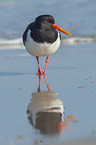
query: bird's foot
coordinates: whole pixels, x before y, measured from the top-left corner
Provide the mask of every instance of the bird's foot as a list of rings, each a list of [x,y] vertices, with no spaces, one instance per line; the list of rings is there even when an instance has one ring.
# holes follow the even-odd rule
[[[45,72],[40,68],[39,68],[37,73],[36,74],[37,76],[41,75],[45,75]]]

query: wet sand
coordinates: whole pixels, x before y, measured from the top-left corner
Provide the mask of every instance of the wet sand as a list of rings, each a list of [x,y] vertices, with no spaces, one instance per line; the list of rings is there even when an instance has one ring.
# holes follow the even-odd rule
[[[85,139],[81,140],[83,139],[77,141],[67,142],[56,144],[58,143],[46,144],[49,145],[96,145],[96,138],[92,138],[88,139]]]
[[[82,144],[87,145],[91,144],[95,145],[96,143],[95,136],[96,138],[96,75],[96,43],[85,43],[87,44],[66,45],[62,45],[59,49],[54,55],[50,57],[46,78],[47,80],[43,77],[40,86],[39,79],[36,75],[37,68],[37,64],[36,59],[28,54],[25,49],[13,49],[8,50],[4,49],[0,49],[0,136],[1,144],[5,145],[10,144],[14,144],[18,145],[20,144],[24,145],[25,144],[29,145],[33,144],[39,138],[42,142],[39,144],[58,145],[68,144],[70,145],[72,140],[76,140],[72,143],[75,144]],[[45,66],[45,58],[41,58],[40,63],[43,70]],[[50,94],[48,88],[48,84],[54,93],[54,95],[48,97]],[[35,113],[39,112],[38,122],[38,126],[36,126],[36,118]],[[40,120],[42,121],[46,121],[45,125],[42,131]],[[39,96],[39,102],[38,100],[38,91],[40,91],[42,96],[44,93],[43,98]],[[32,102],[34,104],[33,108],[29,107]],[[49,119],[44,120],[42,116],[45,116]],[[52,112],[58,111],[57,115],[55,112],[53,117]],[[30,117],[29,118],[28,113],[31,113]],[[60,125],[58,128],[58,119]],[[85,138],[85,141],[82,141],[82,138]],[[74,118],[70,118],[70,116],[74,116]],[[33,96],[36,96],[34,101]],[[53,109],[50,113],[50,108]],[[44,94],[47,98],[45,100]],[[46,124],[49,126],[46,128]],[[53,126],[55,123],[56,127]],[[56,109],[56,105],[58,106]],[[32,115],[33,113],[34,117]]]

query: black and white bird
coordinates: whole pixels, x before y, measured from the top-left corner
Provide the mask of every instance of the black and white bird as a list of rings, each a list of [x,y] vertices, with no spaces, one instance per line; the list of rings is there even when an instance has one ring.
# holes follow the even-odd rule
[[[53,16],[49,15],[41,15],[37,17],[34,22],[33,22],[29,24],[24,32],[23,37],[23,42],[26,48],[26,49],[31,55],[36,57],[38,65],[38,68],[37,75],[45,75],[46,73],[47,67],[49,60],[49,56],[50,56],[56,52],[60,45],[61,39],[61,35],[59,31],[60,31],[68,35],[72,36],[71,34],[66,31],[55,24],[55,20],[54,20]],[[47,57],[46,59],[46,63],[45,70],[43,71],[40,66],[39,59],[39,57]]]

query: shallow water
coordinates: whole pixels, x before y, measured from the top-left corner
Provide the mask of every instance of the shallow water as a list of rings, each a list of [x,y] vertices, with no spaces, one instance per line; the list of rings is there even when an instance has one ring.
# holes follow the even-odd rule
[[[36,62],[35,58],[27,54],[26,50],[0,50],[0,143],[4,145],[8,144],[25,145],[25,144],[30,145],[37,141],[43,144],[51,142],[69,141],[91,136],[95,136],[96,128],[96,66],[96,44],[80,44],[78,45],[61,45],[60,49],[51,57],[50,56],[50,61],[48,66],[47,75],[46,74],[47,80],[43,78],[42,77],[41,86],[39,86],[39,78],[35,75],[37,68]],[[44,58],[41,58],[40,61],[42,68],[44,68]],[[55,92],[49,92],[47,87],[49,83],[51,90]],[[40,88],[43,95],[38,95],[37,90],[40,91]],[[54,94],[58,92],[58,95]],[[43,125],[43,131],[41,130]],[[46,82],[49,81],[47,85]],[[35,95],[35,100],[33,99]],[[45,96],[47,98],[45,101]]]
[[[50,142],[69,141],[91,136],[96,136],[96,67],[96,20],[95,16],[96,12],[96,0],[52,0],[46,1],[42,0],[38,1],[29,0],[25,1],[20,0],[14,1],[16,0],[0,0],[0,144],[7,145],[31,145],[39,142],[42,144],[48,143]],[[34,18],[41,14],[46,14],[44,13],[51,14],[56,18],[56,24],[69,31],[74,36],[70,38],[62,34],[62,44],[58,50],[50,59],[47,72],[46,78],[43,77],[40,85],[39,79],[36,75],[37,65],[35,58],[29,55],[26,51],[22,45],[22,41],[21,37],[25,28],[30,22],[34,21]],[[40,62],[43,69],[45,65],[44,58],[40,58]],[[50,85],[51,90],[49,93],[48,87]]]

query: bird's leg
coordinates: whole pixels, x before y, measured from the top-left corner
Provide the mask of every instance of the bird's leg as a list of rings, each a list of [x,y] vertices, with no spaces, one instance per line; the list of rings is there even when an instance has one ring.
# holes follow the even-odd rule
[[[44,79],[45,78],[48,90],[51,91],[50,85],[48,83],[46,75],[44,75]]]
[[[38,56],[36,57],[38,65],[38,70],[36,74],[37,75],[44,75],[44,71],[41,69],[39,61],[39,57]]]
[[[47,57],[46,60],[46,64],[45,68],[44,75],[46,75],[47,66],[49,62],[49,57]]]
[[[41,82],[43,75],[39,75],[38,78],[39,76],[39,85],[37,91],[37,92],[41,92],[40,85],[41,87]]]

